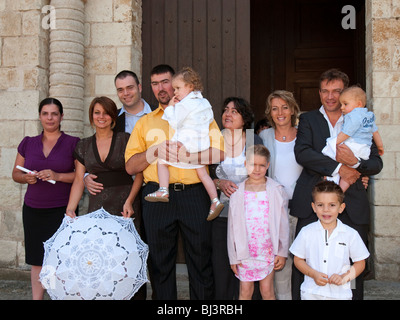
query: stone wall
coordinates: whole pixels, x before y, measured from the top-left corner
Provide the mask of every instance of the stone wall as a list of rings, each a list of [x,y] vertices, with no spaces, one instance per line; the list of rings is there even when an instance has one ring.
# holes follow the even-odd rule
[[[48,93],[49,41],[48,30],[42,28],[41,22],[43,16],[41,10],[50,1],[40,0],[1,0],[0,6],[0,153],[0,267],[17,267],[24,264],[23,232],[22,228],[21,205],[26,188],[15,183],[11,179],[11,173],[16,155],[16,148],[24,136],[31,135],[37,135],[39,131],[38,114],[38,104]]]
[[[142,72],[141,29],[142,17],[141,0],[0,0],[0,131],[0,221],[0,267],[25,269],[21,209],[26,188],[10,180],[17,146],[25,135],[37,135],[40,131],[37,111],[38,103],[49,94],[61,99],[66,108],[63,125],[64,131],[83,137],[93,133],[88,120],[88,107],[94,96],[105,95],[111,97],[119,105],[113,81],[115,74],[124,69],[132,69],[140,77]],[[370,196],[372,211],[371,239],[372,247],[372,266],[377,279],[400,280],[400,198],[397,193],[400,188],[400,81],[400,0],[366,0],[366,11],[367,87],[369,106],[377,115],[377,122],[386,147],[383,172],[371,180]],[[41,24],[49,13],[41,11],[47,4],[56,8],[56,30]]]
[[[367,4],[366,13],[367,38],[366,42],[367,60],[367,87],[369,103],[376,115],[378,127],[383,139],[385,149],[385,153],[383,157],[384,165],[383,171],[377,175],[372,183],[371,194],[372,212],[372,223],[371,228],[373,248],[372,254],[375,277],[379,279],[400,280],[400,198],[399,194],[400,186],[400,49],[399,41],[400,37],[400,0],[368,0]]]
[[[64,106],[63,130],[70,134],[83,137],[93,134],[88,118],[88,107],[93,97],[101,95],[110,96],[119,105],[114,86],[114,75],[124,69],[132,70],[141,76],[141,0],[0,0],[0,131],[0,196],[0,268],[26,269],[24,254],[22,219],[21,211],[26,187],[12,181],[11,174],[17,151],[17,147],[24,136],[33,136],[40,133],[41,127],[38,118],[38,103],[48,95],[60,99]],[[54,9],[55,25],[51,24],[49,9]]]
[[[105,95],[113,99],[120,108],[120,103],[116,93],[114,82],[114,78],[117,73],[125,69],[134,71],[140,79],[142,59],[141,52],[141,33],[142,15],[141,0],[88,0],[85,9],[86,18],[85,29],[85,96],[84,100],[85,110],[84,114],[85,120],[85,137],[92,133],[88,118],[88,108],[92,99],[97,96]]]

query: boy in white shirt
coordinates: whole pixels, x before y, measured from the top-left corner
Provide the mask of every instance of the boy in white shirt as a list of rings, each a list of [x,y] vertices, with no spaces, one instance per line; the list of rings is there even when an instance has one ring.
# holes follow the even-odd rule
[[[338,185],[331,181],[320,181],[314,188],[312,193],[313,199],[312,206],[319,220],[302,228],[289,250],[294,256],[294,262],[297,269],[305,275],[301,288],[301,300],[350,300],[352,296],[350,281],[360,275],[365,268],[365,260],[369,255],[367,248],[356,230],[342,223],[337,217],[345,209],[344,193]],[[354,263],[350,266],[350,258]]]

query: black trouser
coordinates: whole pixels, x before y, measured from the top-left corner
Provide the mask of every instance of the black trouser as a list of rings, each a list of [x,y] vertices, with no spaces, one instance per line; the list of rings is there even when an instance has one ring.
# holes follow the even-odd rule
[[[236,277],[231,269],[227,249],[227,217],[219,217],[212,221],[212,249],[213,247],[212,259],[215,287],[215,300],[229,300],[238,299],[239,295],[239,279]]]
[[[357,231],[360,235],[364,243],[368,248],[368,225],[357,225],[352,222],[349,217],[345,209],[345,211],[337,217],[345,224],[351,227]],[[292,273],[292,300],[300,300],[300,286],[304,280],[304,276],[293,264]],[[355,283],[355,287],[352,291],[353,295],[353,300],[363,300],[364,296],[364,271],[356,279]],[[309,224],[318,220],[316,214],[311,214],[308,218],[302,219],[298,219],[296,227],[296,237],[301,229],[303,227]]]
[[[170,184],[169,193],[169,202],[165,203],[159,202],[149,202],[143,199],[142,206],[142,214],[147,242],[149,246],[149,260],[151,273],[152,285],[156,298],[160,300],[177,299],[176,276],[176,263],[178,235],[179,229],[182,235],[184,252],[189,276],[190,294],[190,299],[213,299],[213,280],[211,260],[211,223],[206,221],[210,206],[210,199],[203,185],[199,184],[185,186],[184,190],[177,191]],[[148,183],[143,189],[143,196],[156,191],[159,186],[154,183]],[[177,186],[177,190],[183,189]]]

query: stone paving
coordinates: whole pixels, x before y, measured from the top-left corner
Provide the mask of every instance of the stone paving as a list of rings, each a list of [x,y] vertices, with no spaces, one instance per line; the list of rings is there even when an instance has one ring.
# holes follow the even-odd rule
[[[0,273],[0,300],[31,300],[31,286],[28,273],[25,274],[17,280],[8,279]],[[365,289],[365,300],[400,300],[400,282],[395,282],[371,280],[364,281]],[[186,274],[184,271],[178,269],[177,277],[178,289],[178,300],[189,300],[189,296],[188,279]],[[151,299],[151,293],[150,284],[148,284],[148,299]],[[46,293],[45,299],[49,299],[49,297]]]

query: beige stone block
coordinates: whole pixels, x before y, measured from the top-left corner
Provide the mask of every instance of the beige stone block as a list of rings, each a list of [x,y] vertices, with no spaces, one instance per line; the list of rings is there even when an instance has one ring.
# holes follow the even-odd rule
[[[40,65],[40,61],[39,57],[40,53],[40,48],[39,37],[27,36],[25,37],[14,37],[4,38],[3,49],[3,65],[11,67],[17,67],[29,65]]]
[[[400,0],[392,0],[392,17],[396,17],[394,18],[400,17]]]
[[[396,71],[400,70],[400,46],[397,46],[397,45],[392,48],[393,52],[392,57],[392,68],[395,72]]]
[[[19,88],[21,86],[20,75],[19,77],[20,73],[16,68],[0,68],[0,90],[6,90],[15,88]]]
[[[400,72],[373,72],[373,97],[391,97],[395,98],[400,97]]]
[[[15,266],[16,264],[16,247],[17,245],[15,241],[1,240],[0,241],[0,267],[6,267]]]
[[[130,46],[128,47],[121,47],[117,48],[117,58],[118,56],[117,63],[117,73],[123,70],[133,70],[132,65],[132,47]],[[139,75],[136,71],[133,72],[137,73],[138,77],[140,77],[140,73]]]
[[[92,74],[88,73],[88,70],[85,70],[85,84],[84,93],[85,97],[90,97],[95,96],[95,74]]]
[[[394,191],[400,190],[400,181],[396,180],[386,180],[375,180],[371,187],[371,192],[373,196],[373,201],[375,205],[380,206],[400,206],[400,199]]]
[[[2,11],[4,12],[0,12],[0,35],[5,36],[20,36],[22,31],[21,26],[22,17],[21,13],[17,12],[7,11]]]
[[[376,123],[378,126],[384,124],[393,124],[393,116],[392,101],[394,101],[390,98],[374,98],[371,102],[372,109],[376,117]]]
[[[80,31],[74,31],[66,29],[57,29],[53,30],[50,34],[50,44],[55,43],[57,47],[61,44],[66,43],[68,44],[71,43],[71,45],[75,42],[83,44],[84,42],[84,28],[82,23],[82,30]]]
[[[390,152],[396,152],[400,151],[400,139],[398,138],[400,134],[400,127],[397,125],[380,125],[379,127],[379,131],[385,145],[385,151]]]
[[[90,127],[89,114],[89,108],[91,103],[94,98],[94,96],[90,96],[92,97],[85,97],[84,99],[84,103],[83,120],[85,125],[89,125]]]
[[[6,209],[2,209],[3,222],[0,228],[0,233],[3,239],[12,240],[17,241],[23,239],[23,226],[21,217],[22,213],[22,208],[10,208]]]
[[[113,1],[107,0],[87,0],[85,8],[86,20],[88,22],[111,22],[113,19]]]
[[[391,179],[395,178],[395,169],[396,157],[396,153],[392,152],[387,152],[386,150],[383,156],[382,155],[382,160],[384,165],[382,170],[379,174],[374,176],[375,179]],[[386,148],[386,146],[389,142],[388,141],[384,141],[384,148]]]
[[[19,240],[17,243],[17,248],[16,252],[17,256],[17,267],[23,269],[25,268],[30,269],[30,268],[25,262],[25,250],[24,241],[22,237],[20,242]]]
[[[69,86],[74,87],[78,87],[83,88],[84,86],[84,82],[83,75],[81,74],[74,74],[68,73],[68,71],[63,72],[65,73],[57,73],[53,72],[50,76],[49,80],[52,85]]]
[[[372,5],[371,7],[372,11],[372,15],[375,19],[380,18],[390,18],[392,15],[392,0],[380,0],[378,1],[371,1]]]
[[[395,167],[394,165],[395,177],[396,179],[400,179],[400,152],[396,152],[398,153],[395,153]]]
[[[95,130],[89,125],[85,125],[84,130],[83,137],[87,137],[92,136],[95,132]]]
[[[85,40],[84,44],[85,48],[86,48],[90,47],[91,43],[91,28],[90,23],[85,23],[84,30],[84,40]]]
[[[24,121],[24,136],[35,136],[39,134],[43,130],[39,120],[34,121],[34,120],[30,121]]]
[[[64,120],[62,123],[62,127],[64,132],[68,134],[70,134],[74,136],[82,136],[83,130],[83,121],[81,120]]]
[[[16,157],[17,153],[17,148],[10,148],[2,147],[0,153],[0,178],[10,178],[11,176],[11,172],[12,172]]]
[[[400,265],[398,264],[383,264],[375,262],[374,264],[375,278],[376,280],[383,281],[399,281],[400,277]]]
[[[132,44],[132,25],[129,23],[96,23],[91,25],[92,46],[124,46]]]
[[[50,88],[49,93],[50,96],[55,97],[61,100],[65,97],[79,97],[77,98],[83,97],[83,88],[81,87],[74,86],[70,86],[59,84],[61,85],[53,86],[53,84]]]
[[[36,120],[38,117],[37,109],[39,104],[39,91],[33,91],[28,90],[21,92],[15,91],[0,91],[0,101],[1,105],[0,110],[0,119],[5,120]]]
[[[375,237],[375,241],[374,245],[375,251],[375,258],[378,263],[385,264],[400,264],[400,237],[394,237],[396,238],[390,237],[391,238],[383,237]]]
[[[117,60],[125,59],[119,55],[114,47],[92,47],[86,49],[85,60],[85,66],[86,70],[90,73],[101,74],[111,74],[116,75],[116,68]]]
[[[137,49],[133,48],[132,53],[132,70],[134,70],[137,74],[142,84],[142,61],[143,59],[141,47],[140,49]],[[150,83],[147,83],[143,85],[150,85]]]
[[[48,1],[47,2],[42,0],[20,0],[15,2],[18,3],[18,9],[22,11],[27,10],[41,9],[44,5],[46,5]]]
[[[394,118],[393,123],[396,124],[400,124],[400,98],[394,98],[393,101],[393,114]]]
[[[114,81],[115,75],[97,75],[95,78],[95,94],[98,95],[105,95],[107,96],[115,94],[115,88]]]
[[[64,120],[71,120],[82,121],[83,117],[83,112],[84,111],[80,110],[69,109],[64,111]]]
[[[391,47],[386,45],[377,45],[374,47],[373,64],[374,62],[373,67],[374,71],[391,70],[391,60],[390,51]]]
[[[59,49],[56,51],[51,49],[50,58],[52,62],[52,64],[50,69],[51,73],[53,69],[53,63],[54,63],[58,64],[55,66],[59,67],[59,63],[71,64],[75,64],[78,66],[84,66],[84,54],[82,53],[75,53],[62,51],[58,51]]]
[[[393,19],[378,19],[373,22],[372,31],[373,43],[378,44],[384,44],[388,45],[392,44],[394,40],[399,38],[400,28],[400,21]]]
[[[48,88],[48,75],[47,70],[45,70],[41,68],[34,68],[30,69],[31,68],[23,70],[23,88],[26,90],[35,90],[41,88]]]
[[[58,5],[55,6],[56,12],[56,26],[58,29],[58,24],[59,20],[73,20],[83,22],[85,19],[85,11],[83,7],[84,6],[78,5],[79,6],[70,3],[63,7],[62,7]],[[82,4],[83,0],[77,0],[78,4]]]
[[[35,35],[39,33],[39,31],[42,27],[41,22],[42,24],[42,20],[41,11],[34,10],[36,11],[31,10],[33,11],[28,11],[23,13],[22,20],[22,33],[25,35]]]
[[[16,208],[20,208],[23,202],[23,198],[25,193],[21,187],[21,184],[14,182],[11,177],[12,170],[10,170],[7,177],[0,179],[0,187],[2,191],[2,198],[3,200],[1,206],[2,210],[15,210]]]
[[[0,132],[3,134],[0,134],[0,147],[14,147],[16,148],[24,137],[24,121],[0,121]]]
[[[372,218],[373,222],[372,227],[373,225],[372,231],[373,235],[379,237],[399,237],[400,223],[400,207],[382,206],[375,206],[373,210]]]

